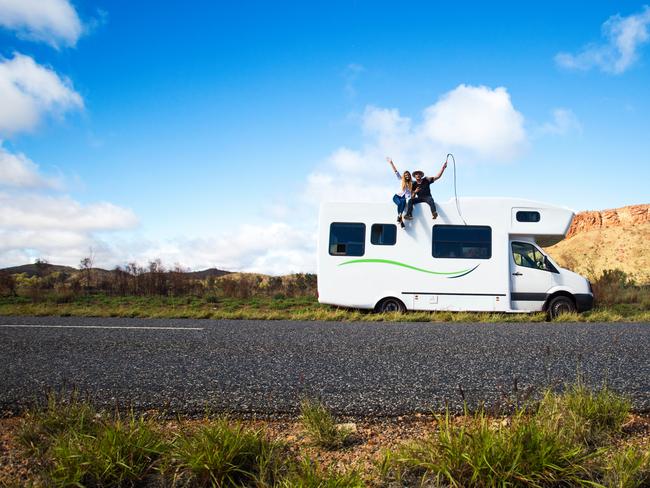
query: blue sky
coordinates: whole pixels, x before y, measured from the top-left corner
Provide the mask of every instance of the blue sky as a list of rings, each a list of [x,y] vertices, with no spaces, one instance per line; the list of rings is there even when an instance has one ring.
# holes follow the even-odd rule
[[[648,202],[650,174],[650,77],[648,39],[650,14],[643,2],[544,3],[412,2],[406,5],[393,2],[226,2],[183,3],[44,0],[40,3],[9,0],[0,6],[0,51],[8,79],[20,89],[3,91],[0,70],[0,105],[12,107],[0,129],[5,180],[0,165],[0,196],[6,205],[0,212],[0,265],[20,264],[38,257],[74,265],[92,249],[98,265],[107,266],[156,258],[194,268],[213,266],[265,272],[313,271],[316,210],[319,202],[331,198],[390,199],[396,187],[383,156],[393,156],[399,168],[436,172],[448,150],[456,155],[461,196],[519,196],[567,206],[576,210],[609,208]],[[34,61],[30,72],[49,71],[55,78],[28,92],[35,100],[36,120],[18,127],[11,97],[25,90],[15,56]],[[436,184],[434,195],[441,202],[453,194],[450,173]],[[54,87],[62,93],[46,103],[43,94]],[[8,169],[32,172],[18,182]],[[482,104],[482,118],[473,113],[475,103]],[[473,137],[463,132],[476,119]]]

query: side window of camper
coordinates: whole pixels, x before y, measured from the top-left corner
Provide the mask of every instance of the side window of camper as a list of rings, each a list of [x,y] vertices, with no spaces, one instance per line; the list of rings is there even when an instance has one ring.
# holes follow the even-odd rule
[[[477,259],[489,259],[491,256],[491,228],[487,226],[467,226],[445,225],[434,225],[432,233],[432,253],[434,258],[454,258]]]
[[[364,223],[333,223],[330,225],[329,248],[329,254],[336,256],[363,256],[365,251],[365,234],[366,228]]]
[[[392,224],[373,224],[371,228],[371,243],[374,245],[396,245],[397,229],[396,225]]]
[[[553,272],[558,272],[550,261],[546,261],[544,254],[536,247],[530,243],[518,242],[511,242],[514,263],[519,266]]]
[[[516,220],[519,222],[540,222],[540,213],[536,211],[516,211]]]

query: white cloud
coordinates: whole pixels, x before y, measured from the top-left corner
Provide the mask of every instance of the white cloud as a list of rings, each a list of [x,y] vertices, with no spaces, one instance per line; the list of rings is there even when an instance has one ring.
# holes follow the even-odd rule
[[[108,202],[102,202],[84,205],[66,195],[44,195],[36,193],[20,193],[2,192],[0,196],[0,227],[6,229],[39,230],[45,229],[84,232],[124,229],[132,227],[137,224],[137,219],[131,210],[120,207]]]
[[[461,85],[445,95],[435,104],[425,110],[424,132],[433,140],[447,146],[466,148],[486,158],[509,159],[519,152],[526,139],[526,135],[523,125],[523,116],[513,108],[510,96],[504,86],[493,89],[483,86]]]
[[[539,130],[542,134],[566,135],[573,132],[582,133],[582,126],[576,115],[571,110],[562,108],[558,108],[553,111],[553,120],[542,125]]]
[[[83,26],[75,9],[68,0],[0,0],[0,26],[17,32],[18,36],[24,39],[45,42],[56,48],[62,45],[74,46],[83,32]]]
[[[123,244],[125,251],[117,254],[140,263],[145,263],[153,259],[159,258],[168,265],[176,263],[192,269],[201,269],[212,267],[234,271],[256,272],[270,274],[286,274],[290,272],[314,272],[316,265],[315,253],[316,243],[316,232],[301,229],[283,222],[277,222],[262,226],[242,225],[221,236],[209,236],[193,239],[186,238],[174,239],[148,243],[136,252],[128,252],[135,247],[127,243]]]
[[[562,52],[557,54],[555,58],[557,64],[565,68],[572,69],[587,70],[595,67],[612,74],[622,74],[636,62],[639,56],[638,51],[640,47],[648,42],[649,38],[648,27],[650,23],[650,8],[646,4],[640,13],[624,17],[619,14],[612,16],[601,27],[604,42],[589,44],[584,47],[576,54]]]
[[[58,178],[45,177],[39,173],[39,167],[22,153],[14,154],[6,150],[2,145],[2,141],[0,141],[0,187],[37,188],[56,188],[60,187],[60,182]]]
[[[0,60],[0,121],[0,134],[10,135],[19,132],[33,130],[46,114],[60,115],[68,111],[83,108],[83,99],[73,88],[69,79],[60,77],[52,70],[36,63],[31,57],[15,53],[13,59]]]
[[[50,178],[41,174],[37,165],[22,154],[14,154],[0,146],[0,266],[16,265],[31,261],[36,257],[43,257],[54,263],[75,265],[87,254],[90,247],[104,249],[110,247],[101,240],[100,234],[130,229],[137,225],[138,220],[132,210],[107,202],[83,204],[60,191],[61,185],[59,180]]]
[[[361,127],[364,138],[359,150],[343,147],[334,151],[321,167],[315,169],[308,177],[304,198],[305,202],[336,201],[386,201],[386,195],[391,195],[398,183],[388,177],[389,168],[385,161],[386,156],[393,157],[399,169],[422,169],[430,173],[436,173],[446,153],[459,151],[473,161],[493,162],[515,157],[526,146],[527,140],[523,116],[514,108],[507,90],[502,87],[493,89],[483,86],[461,85],[445,94],[434,104],[424,109],[422,119],[419,123],[400,114],[398,110],[370,106],[365,109],[361,121]],[[359,184],[359,177],[363,178],[362,189]]]

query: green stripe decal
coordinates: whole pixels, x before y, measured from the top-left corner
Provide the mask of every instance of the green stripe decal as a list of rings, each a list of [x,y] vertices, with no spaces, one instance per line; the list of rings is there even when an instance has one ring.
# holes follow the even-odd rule
[[[470,268],[453,272],[440,272],[428,270],[420,268],[404,263],[392,260],[382,259],[354,259],[339,264],[338,266],[353,264],[366,263],[374,263],[387,264],[402,267],[413,270],[425,273],[437,275],[457,275],[461,274],[466,273],[474,269]]]

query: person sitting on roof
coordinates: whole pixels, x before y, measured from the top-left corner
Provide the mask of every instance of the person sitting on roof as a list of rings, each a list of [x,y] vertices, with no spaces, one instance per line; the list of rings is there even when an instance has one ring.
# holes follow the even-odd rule
[[[407,201],[411,199],[413,183],[410,171],[405,171],[401,176],[390,157],[386,157],[387,160],[391,166],[396,176],[401,182],[400,191],[393,196],[393,201],[397,207],[397,221],[403,229],[405,226],[403,220],[402,215],[407,205]]]
[[[430,184],[439,179],[442,175],[447,166],[447,161],[442,166],[440,171],[437,176],[431,177],[425,177],[424,172],[420,170],[415,171],[412,175],[416,178],[415,186],[413,190],[413,196],[409,201],[407,207],[407,212],[404,218],[409,220],[413,218],[412,215],[414,205],[425,202],[430,206],[432,214],[432,218],[436,219],[438,215],[435,203],[430,190]]]

